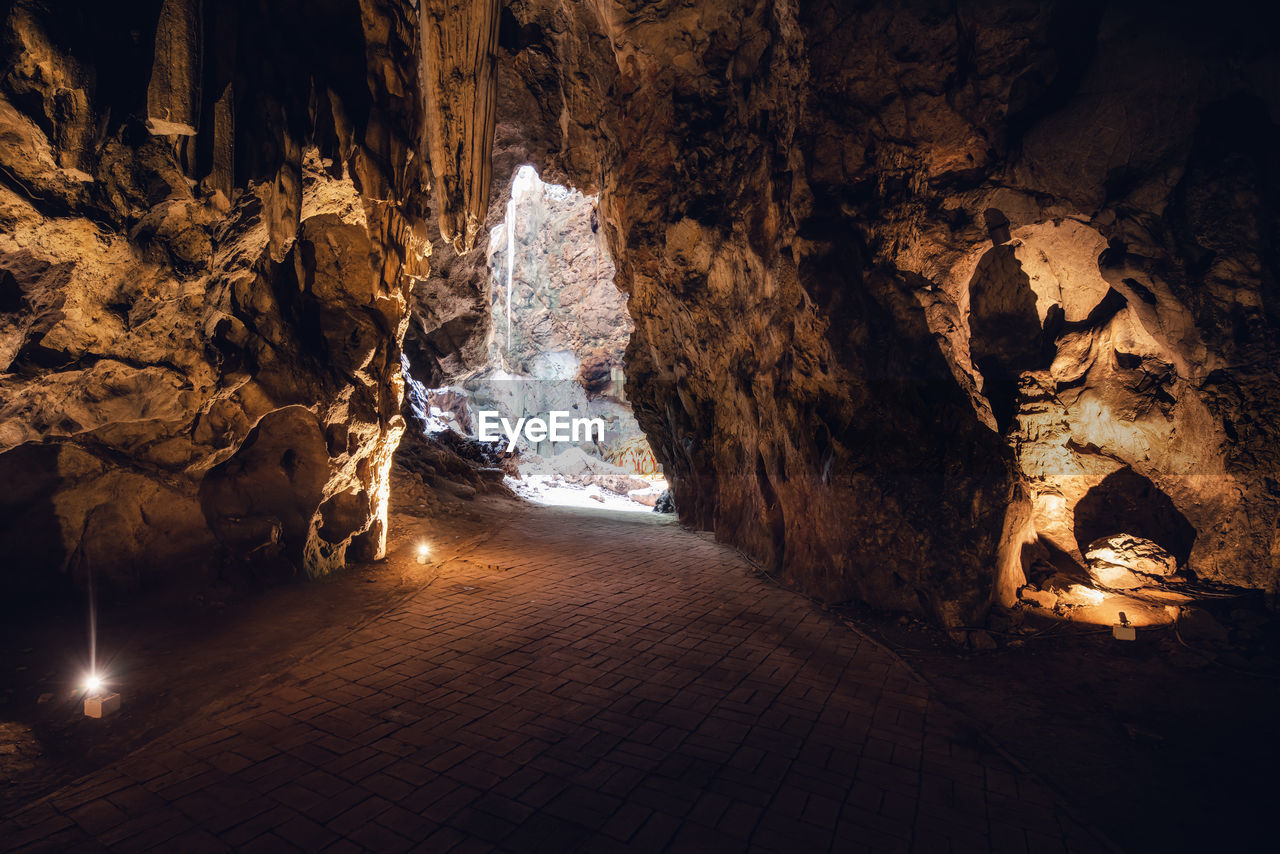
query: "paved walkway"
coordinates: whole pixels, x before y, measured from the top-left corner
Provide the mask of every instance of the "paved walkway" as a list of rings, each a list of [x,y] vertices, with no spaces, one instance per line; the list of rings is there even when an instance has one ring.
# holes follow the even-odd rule
[[[0,848],[41,850],[290,851],[728,852],[735,851],[1095,851],[1100,847],[1056,807],[1053,797],[992,753],[896,661],[799,597],[757,578],[733,551],[649,516],[530,509],[466,556],[443,566],[435,582],[395,609],[234,706],[200,719],[0,823]]]

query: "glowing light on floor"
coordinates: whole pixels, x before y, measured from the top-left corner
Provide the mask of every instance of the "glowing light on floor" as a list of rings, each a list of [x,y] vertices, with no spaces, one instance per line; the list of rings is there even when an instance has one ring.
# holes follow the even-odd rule
[[[1106,597],[1104,593],[1100,591],[1080,585],[1071,585],[1068,589],[1068,593],[1087,604],[1094,605],[1098,605],[1102,603]]]
[[[417,562],[424,565],[427,561],[430,553],[430,545],[424,542],[418,545],[416,550]]]

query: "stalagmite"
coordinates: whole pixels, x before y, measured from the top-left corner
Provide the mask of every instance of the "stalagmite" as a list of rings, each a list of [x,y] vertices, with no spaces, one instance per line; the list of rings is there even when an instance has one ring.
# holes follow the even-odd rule
[[[201,104],[201,61],[203,45],[202,0],[164,0],[156,32],[152,72],[147,91],[147,127],[153,134],[190,136],[196,134]]]
[[[511,306],[515,258],[515,230],[516,226],[515,211],[515,203],[512,199],[507,206],[506,229],[507,233],[506,296],[506,349],[510,353],[512,328],[511,321]]]

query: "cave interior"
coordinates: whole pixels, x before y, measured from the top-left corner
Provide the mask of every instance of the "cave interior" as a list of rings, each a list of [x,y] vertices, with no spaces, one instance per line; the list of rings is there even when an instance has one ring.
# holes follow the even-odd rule
[[[0,543],[5,682],[0,700],[0,848],[263,847],[454,850],[1038,850],[1201,850],[1262,838],[1276,761],[1280,623],[1280,61],[1276,10],[1245,2],[938,2],[419,0],[8,0],[0,15]],[[209,743],[181,766],[283,812],[250,811],[247,796],[202,812],[170,764],[152,776],[121,769],[173,755],[166,741],[271,724],[258,753]],[[601,423],[582,437],[484,435],[485,412],[526,422],[559,411]],[[255,787],[286,760],[325,780],[292,793]],[[321,657],[345,666],[307,682],[291,668]],[[498,736],[481,726],[498,708],[514,715]],[[363,723],[326,728],[346,708]]]

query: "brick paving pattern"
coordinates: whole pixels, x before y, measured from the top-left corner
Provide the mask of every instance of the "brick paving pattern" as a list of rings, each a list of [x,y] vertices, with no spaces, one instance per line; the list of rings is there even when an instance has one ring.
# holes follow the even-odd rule
[[[700,535],[646,517],[531,508],[400,606],[231,708],[197,720],[0,822],[0,847],[6,850],[508,852],[956,851],[1051,852],[1104,850],[1088,831],[1065,816],[1053,796],[999,757],[889,655],[797,596],[754,576],[739,555]]]

